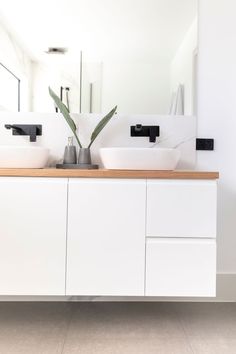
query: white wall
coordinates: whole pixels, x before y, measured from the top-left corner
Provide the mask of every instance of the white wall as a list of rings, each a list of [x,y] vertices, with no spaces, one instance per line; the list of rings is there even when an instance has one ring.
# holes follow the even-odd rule
[[[218,249],[218,271],[228,273],[236,273],[236,48],[235,44],[236,24],[235,16],[236,12],[236,0],[200,0],[199,11],[199,79],[198,102],[198,135],[202,137],[211,137],[215,138],[216,147],[214,152],[200,152],[198,155],[198,168],[209,170],[220,170],[219,195]]]
[[[183,40],[174,57],[171,64],[171,91],[176,92],[180,84],[184,86],[184,111],[187,116],[193,114],[194,108],[194,55],[197,49],[198,43],[197,44],[198,39],[197,30],[198,32],[197,18],[192,24]]]

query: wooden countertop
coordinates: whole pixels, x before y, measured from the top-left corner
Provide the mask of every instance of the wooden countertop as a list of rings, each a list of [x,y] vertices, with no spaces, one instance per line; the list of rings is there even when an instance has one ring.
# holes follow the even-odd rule
[[[158,179],[219,179],[219,172],[195,171],[151,171],[119,170],[107,170],[103,169],[93,170],[67,170],[51,168],[41,169],[17,169],[19,168],[9,169],[4,168],[0,170],[0,177],[8,176],[9,177],[49,177],[82,178],[117,178]]]

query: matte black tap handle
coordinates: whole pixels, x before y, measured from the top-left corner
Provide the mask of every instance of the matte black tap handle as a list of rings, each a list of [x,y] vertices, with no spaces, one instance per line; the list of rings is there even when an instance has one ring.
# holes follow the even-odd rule
[[[141,132],[142,130],[142,125],[141,124],[137,124],[135,127],[135,131],[137,132]]]

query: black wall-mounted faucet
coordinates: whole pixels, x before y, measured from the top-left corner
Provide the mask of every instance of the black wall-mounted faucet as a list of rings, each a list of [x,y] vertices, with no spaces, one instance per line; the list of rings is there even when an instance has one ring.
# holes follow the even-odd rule
[[[131,126],[131,132],[130,130],[131,136],[132,137],[149,137],[149,141],[152,143],[155,143],[156,141],[156,137],[159,137],[160,135],[160,127],[158,126],[144,126],[140,124],[135,125],[137,126]]]
[[[10,124],[6,124],[5,127],[7,129],[12,129],[12,135],[29,136],[30,138],[30,142],[36,142],[37,136],[41,136],[42,134],[42,125],[20,125],[16,124],[12,125]]]

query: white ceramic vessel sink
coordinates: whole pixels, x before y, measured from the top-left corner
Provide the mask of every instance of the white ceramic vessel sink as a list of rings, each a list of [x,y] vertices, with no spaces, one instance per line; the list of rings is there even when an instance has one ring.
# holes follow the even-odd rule
[[[42,168],[46,166],[49,156],[49,149],[41,147],[19,146],[0,146],[0,168]]]
[[[179,162],[180,156],[180,151],[176,149],[166,148],[101,148],[100,153],[103,164],[106,169],[118,169],[141,170],[174,170]]]

